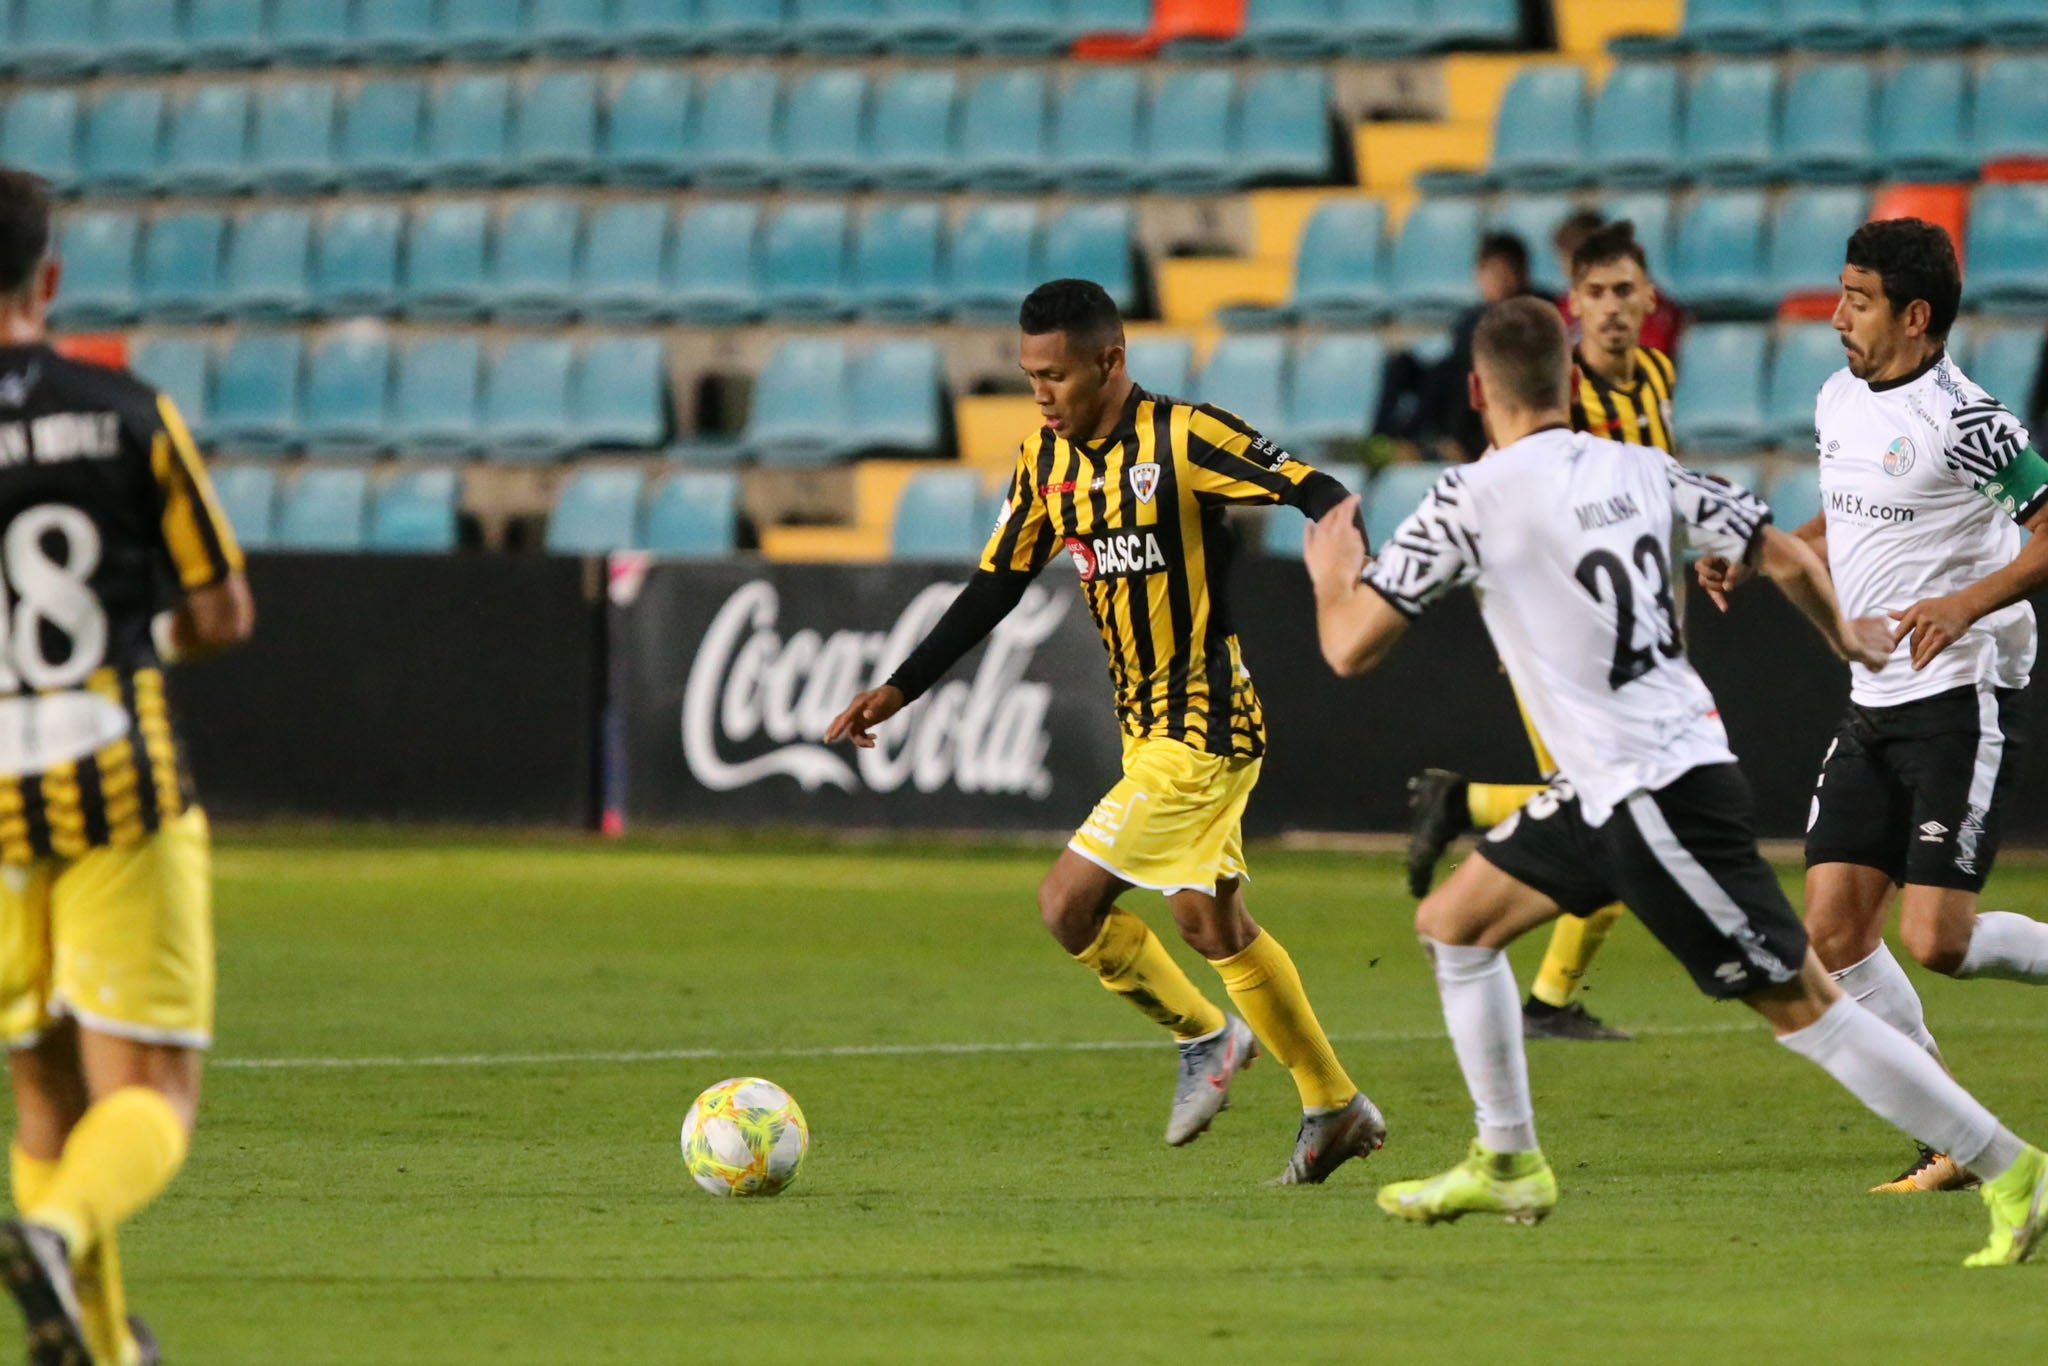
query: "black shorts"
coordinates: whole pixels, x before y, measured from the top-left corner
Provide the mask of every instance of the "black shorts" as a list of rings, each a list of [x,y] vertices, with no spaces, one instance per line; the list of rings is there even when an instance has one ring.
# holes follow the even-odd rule
[[[1497,868],[1554,900],[1567,912],[1584,915],[1619,899],[1643,922],[1712,998],[1734,998],[1796,977],[1808,950],[1804,928],[1756,845],[1749,785],[1735,764],[1711,764],[1692,769],[1659,791],[1633,795],[1597,829],[1587,824],[1571,786],[1560,779],[1487,835],[1478,852]]]
[[[2025,739],[2025,699],[2022,689],[1987,691],[1964,687],[1890,707],[1851,706],[1824,758],[1810,810],[1806,847],[1806,865],[1841,862],[1881,869],[1895,882],[1979,892],[1991,871],[1999,843],[1998,813],[2008,799]]]

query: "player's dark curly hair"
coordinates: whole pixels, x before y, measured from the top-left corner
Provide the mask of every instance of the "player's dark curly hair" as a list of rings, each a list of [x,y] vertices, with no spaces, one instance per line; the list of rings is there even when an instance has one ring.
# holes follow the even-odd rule
[[[1094,351],[1122,341],[1123,322],[1116,303],[1100,284],[1085,279],[1065,278],[1043,283],[1027,296],[1020,309],[1020,327],[1024,333],[1037,336],[1062,331],[1079,351]]]
[[[1624,219],[1602,224],[1588,232],[1573,250],[1571,257],[1571,273],[1574,281],[1588,270],[1626,258],[1632,260],[1648,274],[1647,256],[1636,236],[1633,220]]]
[[[25,290],[48,250],[51,227],[51,200],[48,185],[35,174],[9,167],[0,167],[0,295],[16,295]]]
[[[1475,257],[1476,265],[1495,259],[1503,260],[1519,278],[1526,279],[1529,273],[1529,254],[1526,244],[1518,234],[1508,231],[1492,231],[1481,237]]]
[[[1868,222],[1849,237],[1846,252],[1846,266],[1869,270],[1880,277],[1886,298],[1895,318],[1914,300],[1924,300],[1930,308],[1928,335],[1945,339],[1956,317],[1961,297],[1961,271],[1953,242],[1946,229],[1915,217]]]

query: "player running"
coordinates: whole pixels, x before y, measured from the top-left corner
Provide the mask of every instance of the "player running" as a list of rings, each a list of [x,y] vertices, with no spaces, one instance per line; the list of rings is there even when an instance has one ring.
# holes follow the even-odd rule
[[[1240,823],[1266,749],[1262,709],[1229,621],[1224,593],[1232,542],[1221,516],[1226,505],[1290,503],[1315,517],[1346,499],[1339,482],[1296,461],[1226,411],[1147,393],[1126,372],[1122,319],[1106,291],[1090,281],[1056,280],[1039,287],[1023,303],[1021,359],[1046,423],[1023,447],[1001,516],[974,575],[947,612],[883,685],[858,695],[824,736],[871,747],[873,730],[923,694],[1016,606],[1035,575],[1064,548],[1106,645],[1122,730],[1124,776],[1098,804],[1040,883],[1038,901],[1044,924],[1065,950],[1179,1041],[1180,1071],[1165,1141],[1180,1146],[1197,1138],[1225,1106],[1232,1076],[1264,1046],[1294,1075],[1304,1111],[1292,1157],[1276,1184],[1320,1183],[1342,1162],[1380,1147],[1386,1131],[1380,1113],[1350,1080],[1318,1022],[1289,954],[1245,909]],[[1133,886],[1164,894],[1183,939],[1214,966],[1243,1019],[1226,1015],[1193,984],[1142,919],[1115,904]]]
[[[24,1313],[32,1366],[128,1366],[157,1359],[153,1341],[125,1316],[115,1230],[164,1191],[186,1157],[199,1097],[201,1057],[212,1036],[214,982],[209,835],[171,725],[163,666],[243,642],[253,626],[253,608],[238,548],[181,418],[169,400],[125,373],[62,358],[45,343],[45,316],[58,284],[46,187],[32,175],[0,169],[0,564],[9,611],[0,645],[0,1026],[8,1046],[17,1122],[9,1163],[18,1218],[0,1225],[0,1271]]]
[[[1750,797],[1709,693],[1679,648],[1667,551],[1675,525],[1729,566],[1728,583],[1760,567],[1816,625],[1837,653],[1878,669],[1892,650],[1884,618],[1845,620],[1820,561],[1804,543],[1769,526],[1769,511],[1753,494],[1683,469],[1665,453],[1569,431],[1567,335],[1556,309],[1539,301],[1511,301],[1492,308],[1476,336],[1472,400],[1485,416],[1497,454],[1446,474],[1374,562],[1342,507],[1327,513],[1306,539],[1323,650],[1340,675],[1372,669],[1430,604],[1458,586],[1474,587],[1492,641],[1559,763],[1559,779],[1507,821],[1419,908],[1416,925],[1433,962],[1449,1032],[1477,1112],[1478,1133],[1467,1160],[1434,1177],[1383,1186],[1377,1201],[1390,1215],[1425,1224],[1483,1212],[1535,1223],[1557,1203],[1558,1183],[1537,1142],[1508,942],[1559,915],[1622,899],[1712,997],[1741,1000],[1765,1018],[1782,1044],[1819,1064],[1878,1115],[1983,1174],[1991,1237],[1966,1266],[2024,1261],[2048,1224],[2048,1156],[2017,1138],[1925,1052],[1845,994],[1822,968],[1753,836]]]

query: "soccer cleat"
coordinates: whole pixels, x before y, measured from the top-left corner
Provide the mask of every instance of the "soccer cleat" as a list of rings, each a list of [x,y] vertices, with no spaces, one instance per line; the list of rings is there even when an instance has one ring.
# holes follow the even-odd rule
[[[1946,1154],[1937,1152],[1923,1144],[1919,1146],[1917,1159],[1895,1179],[1871,1188],[1872,1193],[1908,1193],[1965,1190],[1979,1185],[1978,1179]]]
[[[127,1321],[130,1338],[136,1353],[128,1358],[128,1366],[162,1366],[161,1347],[153,1332],[141,1317],[130,1315]]]
[[[1498,1214],[1510,1223],[1533,1225],[1548,1215],[1558,1201],[1558,1188],[1555,1173],[1539,1151],[1505,1154],[1493,1153],[1474,1140],[1465,1161],[1433,1177],[1390,1184],[1381,1188],[1375,1199],[1382,1210],[1401,1219],[1424,1224],[1453,1221],[1467,1214]]]
[[[1965,1267],[2012,1265],[2028,1260],[2048,1228],[2048,1154],[2029,1146],[2015,1165],[1999,1178],[1982,1184],[1979,1192],[1991,1216],[1991,1235],[1985,1247],[1965,1260]]]
[[[1447,770],[1431,768],[1408,780],[1410,833],[1405,857],[1410,894],[1419,899],[1428,894],[1435,869],[1451,842],[1471,827],[1466,801],[1467,780],[1461,775]]]
[[[84,1338],[67,1245],[63,1237],[53,1230],[18,1219],[0,1223],[0,1273],[21,1309],[25,1323],[29,1366],[95,1366]]]
[[[1608,1025],[1588,1011],[1581,1002],[1573,1001],[1561,1008],[1530,998],[1523,1006],[1523,1032],[1525,1038],[1579,1041],[1632,1041],[1633,1035],[1627,1031]]]
[[[1292,1156],[1282,1173],[1267,1183],[1271,1185],[1321,1184],[1342,1162],[1377,1151],[1385,1142],[1387,1128],[1380,1110],[1361,1092],[1340,1110],[1303,1115]]]
[[[1179,1043],[1179,1074],[1165,1138],[1170,1146],[1181,1146],[1193,1141],[1209,1128],[1216,1115],[1228,1107],[1228,1088],[1234,1075],[1248,1066],[1259,1054],[1255,1035],[1242,1019],[1230,1015],[1222,1029],[1212,1037]]]

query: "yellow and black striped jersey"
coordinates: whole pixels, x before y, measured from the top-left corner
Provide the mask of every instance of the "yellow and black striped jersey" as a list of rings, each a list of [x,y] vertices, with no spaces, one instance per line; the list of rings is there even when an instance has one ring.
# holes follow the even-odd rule
[[[185,426],[171,401],[124,372],[66,358],[45,345],[0,346],[0,587],[7,611],[0,615],[0,864],[21,864],[45,857],[76,857],[94,846],[135,842],[187,807],[192,795],[151,630],[152,617],[188,592],[220,581],[242,568],[242,556]]]
[[[1238,418],[1222,410],[1134,390],[1114,431],[1098,442],[1072,442],[1046,429],[1023,445],[1001,516],[981,557],[983,574],[1029,576],[1063,550],[1070,556],[1105,644],[1121,727],[1130,737],[1168,737],[1209,753],[1251,757],[1265,752],[1263,711],[1229,619],[1224,586],[1234,543],[1222,511],[1230,505],[1290,503],[1317,514],[1345,496],[1338,482],[1295,460]]]
[[[1611,440],[1652,447],[1676,456],[1677,446],[1671,422],[1672,398],[1675,387],[1675,366],[1663,351],[1639,346],[1635,352],[1636,383],[1630,389],[1612,385],[1595,372],[1575,350],[1574,359],[1579,369],[1579,382],[1572,409],[1572,428]]]

